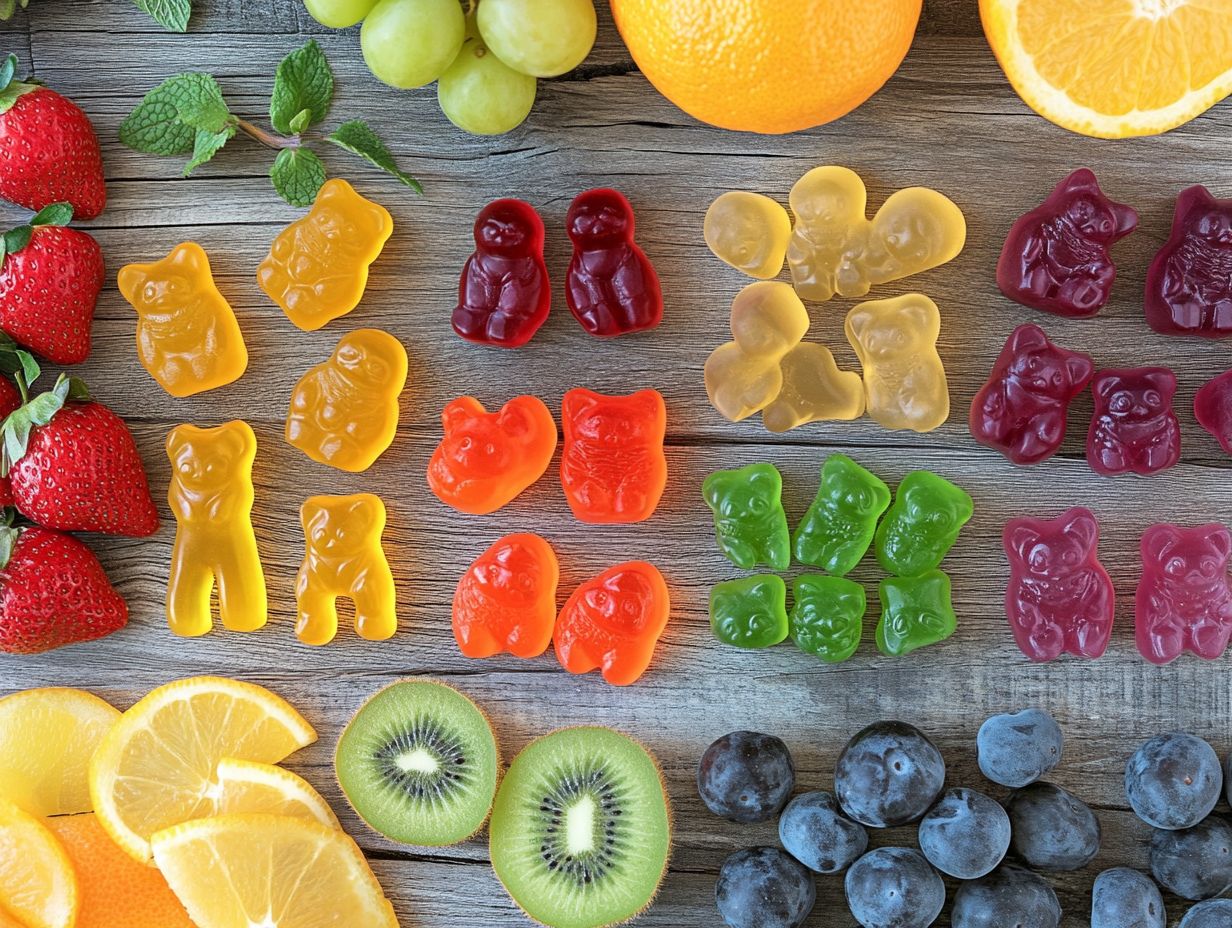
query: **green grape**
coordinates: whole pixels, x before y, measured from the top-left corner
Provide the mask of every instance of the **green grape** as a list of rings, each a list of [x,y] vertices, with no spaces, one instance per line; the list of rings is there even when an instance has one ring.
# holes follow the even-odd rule
[[[536,96],[537,81],[534,77],[515,71],[493,54],[477,39],[468,39],[456,59],[438,80],[438,100],[442,110],[454,125],[470,133],[478,135],[495,135],[509,131],[522,123],[530,113]]]
[[[596,39],[597,19],[592,0],[480,0],[477,15],[479,30],[486,44],[508,66],[523,73],[538,77],[549,77],[562,74],[575,68],[587,57]]]
[[[380,0],[364,21],[361,31],[361,46],[365,61],[373,74],[386,84],[405,89],[423,86],[435,80],[449,67],[461,48],[465,34],[465,17],[458,0]]]
[[[341,29],[355,25],[367,16],[378,0],[303,0],[306,9],[316,21],[330,28]]]

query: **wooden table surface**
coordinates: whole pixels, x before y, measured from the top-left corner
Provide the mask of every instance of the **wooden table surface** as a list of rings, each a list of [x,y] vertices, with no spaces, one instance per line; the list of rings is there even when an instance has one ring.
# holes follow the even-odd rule
[[[834,759],[851,733],[880,717],[915,722],[945,751],[952,783],[1001,793],[975,771],[974,735],[990,713],[1039,704],[1056,714],[1068,738],[1056,779],[1095,807],[1104,827],[1103,851],[1087,871],[1055,876],[1068,928],[1087,924],[1090,882],[1104,866],[1145,866],[1149,830],[1127,810],[1121,783],[1124,760],[1145,737],[1179,727],[1210,738],[1222,754],[1232,748],[1228,666],[1186,658],[1162,669],[1141,660],[1133,644],[1132,607],[1141,531],[1153,521],[1232,521],[1228,458],[1192,418],[1193,391],[1230,365],[1227,344],[1164,338],[1146,328],[1140,306],[1145,268],[1169,230],[1176,192],[1199,181],[1226,197],[1231,104],[1161,138],[1116,142],[1079,138],[1039,118],[1015,97],[985,44],[972,0],[928,0],[914,48],[898,73],[865,107],[832,125],[786,137],[758,137],[701,126],[658,95],[634,68],[605,10],[594,55],[575,73],[543,83],[531,119],[506,137],[479,139],[455,130],[439,112],[433,89],[396,93],[365,71],[355,30],[333,33],[314,24],[297,0],[199,0],[189,35],[167,35],[127,1],[38,0],[3,31],[3,48],[86,109],[103,143],[110,205],[89,227],[105,250],[110,279],[97,308],[94,355],[79,373],[133,428],[165,523],[154,539],[89,539],[132,609],[129,628],[105,640],[37,657],[0,657],[0,691],[52,685],[87,687],[124,707],[155,685],[192,674],[221,673],[263,683],[288,698],[319,728],[320,740],[288,761],[322,791],[365,850],[407,928],[523,924],[489,868],[484,839],[426,853],[371,834],[350,810],[332,777],[332,753],[341,727],[368,694],[403,676],[437,677],[458,686],[488,709],[509,755],[555,727],[599,721],[639,736],[662,761],[676,814],[675,854],[662,894],[642,924],[678,928],[720,924],[712,896],[718,866],[733,849],[776,841],[773,826],[734,826],[705,811],[693,786],[697,758],[711,739],[739,727],[780,734],[794,750],[800,789],[831,788]],[[769,436],[755,419],[734,426],[709,408],[701,377],[705,356],[726,337],[728,303],[747,281],[710,255],[700,236],[705,206],[725,189],[756,189],[782,200],[802,172],[832,162],[862,173],[874,208],[900,186],[936,186],[960,204],[970,225],[966,251],[948,266],[874,292],[876,298],[919,289],[939,303],[954,416],[931,435],[884,431],[866,419]],[[877,570],[871,560],[855,572],[872,599],[862,648],[850,662],[830,668],[790,645],[744,654],[712,639],[705,609],[710,586],[739,573],[718,554],[698,487],[709,471],[767,459],[782,469],[792,524],[814,495],[819,464],[834,449],[846,452],[893,484],[907,471],[926,466],[960,483],[975,497],[976,515],[943,565],[952,575],[959,629],[950,641],[898,660],[880,657],[872,643]],[[338,78],[332,122],[367,117],[427,190],[423,199],[341,152],[326,152],[329,167],[391,210],[396,226],[357,311],[314,334],[296,330],[256,287],[254,271],[277,231],[300,213],[278,200],[265,177],[271,154],[241,137],[189,180],[179,177],[182,160],[132,153],[117,142],[116,127],[147,89],[177,71],[201,68],[217,75],[234,112],[263,121],[275,63],[312,34],[323,45]],[[669,489],[655,518],[637,527],[584,527],[570,516],[554,471],[497,515],[467,518],[438,504],[422,479],[445,401],[472,392],[491,407],[519,393],[537,393],[558,413],[561,394],[577,385],[616,393],[654,386],[668,400]],[[448,324],[476,210],[495,196],[522,196],[540,209],[548,226],[548,266],[558,286],[569,260],[563,215],[576,192],[605,184],[623,189],[637,209],[639,241],[659,268],[667,301],[659,330],[607,343],[589,338],[566,312],[559,285],[551,318],[529,347],[511,353],[463,343]],[[609,564],[639,556],[657,562],[670,582],[673,616],[650,672],[630,689],[564,673],[553,658],[470,661],[457,654],[448,615],[458,575],[494,538],[511,531],[541,532],[562,557],[562,595]],[[1020,470],[969,438],[964,414],[1009,330],[1028,319],[1108,367],[1165,363],[1177,370],[1184,449],[1182,464],[1151,479],[1096,477],[1081,455],[1090,395],[1077,401],[1063,452],[1042,466]],[[273,611],[264,631],[181,640],[166,629],[163,606],[174,525],[164,502],[169,473],[162,440],[175,423],[208,424],[244,417],[258,432],[255,523]],[[1102,557],[1118,588],[1117,625],[1109,652],[1099,661],[1029,665],[1013,645],[1001,604],[1007,572],[999,538],[1005,520],[1021,513],[1052,515],[1075,503],[1091,507],[1103,521]],[[1110,306],[1092,320],[1049,318],[1005,300],[995,289],[993,267],[1007,227],[1074,167],[1093,166],[1109,195],[1140,209],[1141,228],[1115,251],[1121,274]],[[122,264],[153,260],[188,238],[202,244],[240,320],[253,360],[238,384],[184,401],[164,394],[137,365],[133,314],[113,285]],[[386,544],[399,586],[401,631],[390,643],[364,643],[348,631],[326,648],[306,648],[293,635],[293,579],[303,548],[297,508],[308,494],[363,491],[383,495],[391,514]],[[366,475],[345,475],[311,462],[281,441],[283,419],[293,383],[351,327],[384,327],[405,343],[412,365],[396,442]],[[812,337],[830,346],[844,368],[856,365],[841,328],[849,301],[812,306]],[[838,878],[820,878],[812,926],[851,927]],[[915,841],[911,829],[874,834],[877,845]]]

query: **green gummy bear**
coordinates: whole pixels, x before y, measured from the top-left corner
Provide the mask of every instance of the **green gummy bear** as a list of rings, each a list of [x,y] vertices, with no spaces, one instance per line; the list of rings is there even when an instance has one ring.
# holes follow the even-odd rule
[[[719,583],[712,589],[710,597],[710,618],[712,631],[717,639],[727,644],[746,649],[766,648],[782,642],[788,635],[789,623],[786,607],[786,584],[777,575],[760,575]]]
[[[876,533],[876,555],[881,566],[889,573],[903,577],[916,576],[937,568],[957,539],[961,528],[973,517],[973,499],[960,487],[929,471],[919,470],[907,474],[900,484],[893,504],[887,512]]]
[[[806,574],[796,578],[792,585],[794,603],[790,618],[790,632],[798,647],[828,663],[836,663],[848,660],[859,647],[866,608],[866,596],[862,585],[841,577]]]
[[[932,570],[915,577],[890,577],[880,581],[879,588],[882,611],[876,630],[876,640],[879,651],[890,656],[903,656],[919,648],[938,643],[950,637],[957,628],[957,618],[951,602],[951,586],[949,577],[940,570]]]
[[[781,500],[782,479],[778,470],[769,463],[755,463],[739,469],[716,471],[706,478],[702,488],[704,499],[713,512],[718,545],[725,556],[740,568],[749,569],[763,563],[776,570],[786,570],[790,565],[791,550],[789,529]]]
[[[846,455],[833,454],[823,463],[817,495],[799,524],[792,538],[793,550],[798,561],[821,569],[840,577],[852,570],[862,559],[872,543],[878,520],[890,504],[891,494],[888,485]]]

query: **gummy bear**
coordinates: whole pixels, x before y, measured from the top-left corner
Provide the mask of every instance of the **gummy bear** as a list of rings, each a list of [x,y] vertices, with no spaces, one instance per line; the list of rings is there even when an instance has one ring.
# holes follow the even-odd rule
[[[313,331],[355,309],[365,290],[370,266],[381,253],[393,230],[392,218],[384,207],[359,195],[349,183],[341,179],[330,179],[321,187],[308,213],[288,226],[274,239],[268,256],[258,267],[257,277],[260,287],[284,312],[292,323],[304,331]]]
[[[1017,327],[1010,335],[995,362],[988,379],[972,402],[969,421],[970,432],[978,442],[996,450],[1018,465],[1036,464],[1052,456],[1060,448],[1066,432],[1068,407],[1072,401],[1089,383],[1094,373],[1094,363],[1089,355],[1059,347],[1050,341],[1042,329],[1031,323]]]
[[[972,499],[964,490],[947,480],[929,471],[919,470],[906,474],[899,485],[894,502],[876,532],[876,553],[878,561],[887,572],[905,577],[917,576],[937,568],[956,541],[961,529],[972,517],[974,508]]]
[[[841,577],[804,574],[796,578],[792,585],[794,604],[790,616],[790,633],[800,650],[818,657],[828,663],[838,663],[848,660],[857,650],[861,640],[863,620],[866,609],[866,597],[862,585]]]
[[[795,221],[786,256],[796,289],[802,299],[823,302],[837,294],[849,298],[866,296],[871,287],[907,277],[947,263],[961,252],[967,235],[963,213],[951,200],[934,190],[918,187],[899,190],[888,198],[871,222],[866,217],[867,189],[858,174],[844,167],[830,166],[810,170],[792,188],[789,200]]]
[[[214,285],[207,253],[196,243],[186,242],[175,247],[164,259],[148,264],[126,264],[118,273],[118,288],[137,313],[136,341],[139,359],[149,375],[173,397],[187,397],[238,381],[248,366],[248,353],[233,309]]]
[[[1227,453],[1232,454],[1232,371],[1228,371],[1212,379],[1197,391],[1194,400],[1194,414],[1198,424],[1216,438]]]
[[[949,398],[946,374],[935,345],[940,331],[940,315],[935,302],[920,294],[908,294],[901,297],[857,305],[846,315],[845,332],[862,365],[868,415],[885,428],[929,432],[945,422],[949,414]]]
[[[1188,528],[1167,524],[1157,524],[1146,530],[1140,542],[1143,572],[1136,594],[1136,638],[1139,651],[1150,662],[1163,665],[1189,651],[1206,660],[1214,660],[1223,654],[1232,636],[1232,592],[1228,580],[1228,564],[1232,549],[1232,536],[1222,524],[1209,524]]]
[[[473,562],[459,582],[453,599],[452,616],[453,633],[462,654],[470,658],[486,658],[506,650],[518,658],[534,658],[544,653],[551,641],[556,621],[556,595],[559,578],[559,565],[555,553],[547,541],[534,533],[510,534],[495,542]]]
[[[776,570],[786,570],[790,565],[791,550],[789,530],[781,500],[782,478],[776,467],[767,463],[755,463],[739,469],[715,471],[704,480],[702,489],[704,498],[713,513],[718,544],[724,555],[739,567],[750,569],[762,562]]]
[[[570,673],[581,674],[599,668],[605,681],[618,687],[632,684],[644,673],[651,661],[657,643],[668,621],[670,609],[668,588],[662,574],[651,564],[640,560],[617,565],[582,583],[564,604],[557,621],[553,642],[559,663]]]
[[[785,640],[789,631],[789,619],[786,609],[786,585],[778,575],[759,575],[720,583],[713,587],[710,595],[709,608],[712,633],[720,642],[746,649],[757,649],[771,647]]]
[[[915,577],[887,577],[880,582],[879,589],[882,610],[875,634],[878,649],[888,656],[904,656],[919,648],[935,644],[948,639],[957,628],[957,618],[951,602],[951,585],[949,577],[940,570],[930,570]]]
[[[579,194],[571,204],[566,217],[566,227],[574,248],[566,279],[566,300],[571,312],[589,334],[600,337],[611,337],[650,329],[660,325],[663,313],[663,301],[659,279],[653,265],[634,240],[635,219],[631,204],[620,192],[609,188],[597,188]]]
[[[843,576],[858,564],[872,544],[878,520],[890,504],[891,494],[886,483],[845,455],[832,453],[821,467],[819,488],[815,497],[792,536],[792,545],[796,559],[801,563],[820,568],[835,576]]]
[[[371,641],[387,640],[397,631],[396,597],[393,577],[382,546],[382,536],[387,518],[383,501],[372,493],[346,496],[314,496],[303,502],[300,512],[305,538],[305,557],[297,576],[297,637],[307,645],[323,645],[332,640],[338,631],[337,598],[350,598],[354,606],[355,629],[360,638]]]
[[[1003,531],[1003,542],[1011,571],[1005,599],[1006,613],[1019,649],[1034,662],[1052,661],[1065,652],[1091,659],[1101,657],[1110,642],[1115,612],[1115,596],[1112,582],[1098,559],[1099,525],[1094,515],[1086,508],[1074,507],[1051,521],[1026,517],[1010,520]]]
[[[1062,180],[1042,204],[1019,218],[1009,230],[997,267],[997,285],[1007,297],[1026,306],[1068,317],[1093,317],[1108,301],[1117,270],[1109,254],[1109,246],[1133,232],[1138,223],[1138,213],[1131,207],[1111,201],[1103,193],[1093,172],[1083,167]]]
[[[792,229],[788,213],[778,202],[764,195],[745,191],[729,191],[716,198],[707,210],[703,226],[704,239],[711,250],[720,260],[754,278],[768,280],[777,277],[783,266]]]
[[[170,629],[180,636],[200,636],[212,630],[211,599],[216,585],[219,616],[225,628],[235,631],[254,631],[267,622],[267,592],[251,520],[254,497],[252,471],[257,445],[253,430],[243,421],[235,420],[217,427],[201,428],[188,424],[176,426],[168,435],[165,447],[173,469],[167,498],[177,523],[167,590],[167,612]]]
[[[1154,258],[1147,272],[1144,307],[1146,321],[1156,331],[1164,334],[1221,337],[1232,335],[1232,200],[1215,199],[1206,188],[1199,185],[1187,189],[1178,196],[1171,236]]]
[[[542,476],[552,458],[557,442],[556,423],[543,401],[533,396],[514,397],[497,412],[487,412],[478,400],[467,396],[449,402],[442,412],[443,438],[431,458],[427,470],[428,485],[439,500],[459,511],[479,515],[494,512],[510,502]]]
[[[651,517],[657,507],[666,486],[667,464],[663,446],[666,426],[666,408],[661,394],[648,388],[626,396],[608,396],[584,389],[572,389],[562,399],[564,443],[561,461],[561,480],[569,506],[578,520],[589,523],[636,523]]]
[[[328,360],[311,368],[299,381],[292,394],[285,429],[286,441],[316,461],[345,471],[360,472],[368,469],[390,445],[396,433],[399,417],[398,398],[405,385],[408,367],[406,351],[396,338],[381,330],[364,329],[349,333],[341,339]]]
[[[499,199],[480,210],[474,226],[476,249],[465,263],[460,279],[458,304],[452,313],[452,325],[456,333],[468,341],[508,348],[520,347],[528,342],[547,319],[550,310],[551,290],[543,257],[544,229],[542,219],[530,204],[517,199]]]
[[[864,382],[858,373],[839,370],[830,350],[821,344],[802,342],[785,354],[780,363],[782,387],[777,397],[762,411],[763,423],[770,432],[781,433],[812,422],[828,420],[851,420],[861,417],[865,408]]]
[[[1177,387],[1176,375],[1166,367],[1145,368],[1100,370],[1093,378],[1094,407],[1087,440],[1087,460],[1093,470],[1106,476],[1130,472],[1145,475],[1165,470],[1178,462],[1181,451],[1180,426],[1171,404]]]
[[[807,310],[790,286],[780,282],[768,281],[747,285],[733,300],[731,311],[731,329],[734,340],[715,349],[707,359],[704,370],[705,383],[711,404],[725,417],[732,421],[740,421],[770,405],[780,394],[783,388],[782,360],[787,353],[799,343],[808,330],[810,321]]]

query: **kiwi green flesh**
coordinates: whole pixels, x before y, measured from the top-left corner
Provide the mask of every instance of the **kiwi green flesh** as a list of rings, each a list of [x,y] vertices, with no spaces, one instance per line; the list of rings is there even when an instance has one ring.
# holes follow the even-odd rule
[[[466,840],[482,826],[491,807],[497,783],[499,759],[496,741],[487,718],[473,702],[448,686],[431,682],[409,681],[386,687],[364,705],[344,730],[336,753],[336,770],[340,786],[357,813],[375,830],[394,840],[413,845],[441,846]]]
[[[550,928],[597,928],[628,921],[652,902],[667,866],[670,849],[670,814],[658,765],[640,744],[607,728],[587,727],[561,730],[531,743],[511,764],[498,792],[489,825],[491,862],[499,878],[515,902],[533,919]]]

